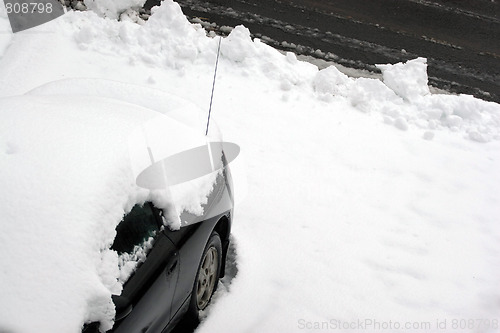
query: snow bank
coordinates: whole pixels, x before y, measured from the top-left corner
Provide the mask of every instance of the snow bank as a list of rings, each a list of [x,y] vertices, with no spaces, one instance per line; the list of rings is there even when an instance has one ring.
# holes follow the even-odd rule
[[[104,17],[112,19],[116,19],[120,17],[120,15],[128,9],[137,9],[141,8],[147,0],[122,0],[118,1],[110,0],[84,0],[84,4],[85,4],[87,8],[99,14]]]
[[[136,187],[130,151],[130,134],[146,122],[160,119],[158,113],[130,103],[118,102],[109,98],[63,94],[63,84],[54,83],[33,91],[29,95],[0,99],[1,121],[0,127],[0,188],[0,210],[3,214],[0,247],[2,255],[0,331],[79,332],[84,322],[100,321],[104,330],[112,328],[114,318],[114,307],[110,295],[121,293],[121,285],[135,262],[126,264],[110,247],[114,238],[116,225],[134,204],[150,200],[161,208],[174,208],[180,214],[185,208],[196,207],[198,214],[202,213],[199,208],[211,191],[215,177],[211,175],[189,184],[174,187],[171,193],[163,191],[150,191]],[[183,140],[181,134],[161,144],[175,146]],[[180,225],[179,216],[170,216],[175,227]],[[59,87],[59,94],[50,94],[50,87]]]
[[[284,55],[263,43],[258,39],[251,40],[249,29],[238,25],[223,41],[221,49],[221,62],[229,61],[247,76],[257,76],[276,81],[280,89],[285,92],[298,88],[307,91],[313,89],[318,99],[328,102],[341,97],[362,112],[378,114],[384,122],[402,130],[410,129],[420,131],[423,138],[432,138],[436,129],[444,128],[461,134],[467,138],[481,143],[499,139],[500,109],[498,104],[480,100],[467,95],[453,95],[431,94],[428,85],[426,59],[420,58],[393,65],[378,65],[383,73],[383,83],[376,79],[347,77],[332,66],[319,71],[316,66],[300,61],[291,52]],[[86,15],[86,23],[79,21],[80,26],[75,35],[76,41],[81,48],[101,53],[118,55],[125,58],[132,64],[142,63],[155,68],[167,67],[180,70],[181,75],[199,65],[214,65],[218,40],[205,37],[205,32],[199,24],[191,24],[186,20],[177,4],[166,0],[161,6],[154,8],[152,17],[142,26],[126,22],[107,21],[102,23],[99,18]],[[70,22],[76,22],[77,16],[66,18]],[[105,24],[106,28],[98,31],[96,27]],[[284,98],[290,97],[285,93]]]
[[[252,76],[274,81],[283,92],[283,99],[290,99],[292,90],[299,89],[306,93],[313,93],[319,101],[329,102],[341,98],[362,112],[375,114],[384,122],[401,130],[417,131],[425,139],[433,139],[436,130],[444,129],[455,132],[473,141],[486,142],[499,139],[500,109],[498,104],[480,100],[467,95],[453,95],[431,94],[427,85],[426,60],[421,58],[394,65],[378,65],[383,73],[383,83],[377,79],[347,77],[332,66],[321,70],[311,64],[298,60],[292,52],[284,55],[257,39],[251,40],[248,29],[239,25],[223,40],[221,50],[221,64],[228,63],[225,68],[233,68],[247,77]],[[190,72],[199,77],[198,68],[205,66],[214,67],[218,40],[207,36],[200,24],[190,24],[182,14],[180,7],[172,1],[167,1],[152,9],[153,15],[145,24],[139,25],[128,21],[104,20],[91,12],[70,12],[53,24],[53,29],[63,30],[67,38],[72,38],[81,51],[94,53],[104,64],[114,58],[115,67],[129,66],[131,75],[139,71],[148,72],[147,82],[149,86],[160,87],[151,68],[167,68],[176,70],[176,75],[183,76]],[[14,59],[6,59],[5,66],[0,72],[4,78],[17,76],[18,56]],[[95,62],[90,71],[82,76],[96,76],[123,80],[118,73],[111,73],[108,66],[104,73],[98,71]],[[64,62],[60,70],[51,71],[52,65],[45,70],[52,80],[59,79],[52,73],[79,73]],[[19,86],[38,86],[44,82],[25,82]],[[88,63],[82,53],[72,56],[81,62]],[[14,85],[6,87],[4,94],[14,94]],[[31,39],[27,36],[15,36],[19,39]],[[25,63],[31,61],[24,56]],[[66,48],[67,42],[60,41]],[[75,53],[67,49],[66,53]],[[57,38],[63,37],[58,33]]]
[[[408,62],[391,65],[378,65],[383,74],[383,83],[376,79],[356,78],[349,78],[332,66],[322,70],[318,73],[314,81],[314,89],[323,100],[330,100],[334,97],[340,97],[347,100],[360,111],[379,114],[385,123],[392,125],[401,130],[415,129],[423,132],[422,136],[426,139],[432,139],[434,130],[445,129],[460,133],[466,138],[479,142],[487,142],[500,139],[500,108],[498,104],[481,100],[468,95],[455,95],[431,94],[427,84],[426,59],[419,58]]]
[[[2,294],[1,329],[14,332],[43,331],[77,332],[85,321],[101,320],[106,328],[112,327],[114,308],[110,295],[121,292],[121,288],[116,279],[117,257],[107,250],[112,242],[116,224],[134,202],[144,200],[147,194],[136,191],[125,166],[129,164],[120,140],[127,132],[127,121],[134,119],[133,109],[104,102],[61,98],[19,97],[1,100],[2,122],[0,126],[2,154],[0,160],[2,172],[0,180],[1,188],[2,231],[0,242],[2,257]],[[103,115],[99,108],[105,104],[109,112]],[[109,192],[111,187],[117,192]]]
[[[182,15],[180,8],[177,4],[167,1],[160,7],[153,8],[153,14],[143,27],[129,21],[119,22],[112,20],[104,20],[89,13],[70,13],[66,18],[69,31],[75,31],[74,38],[80,48],[107,54],[113,54],[127,58],[131,64],[144,63],[153,66],[167,66],[177,68],[181,68],[187,63],[195,61],[202,49],[207,48],[203,45],[210,44],[210,40],[205,37],[205,33],[201,26],[192,26]],[[215,55],[216,47],[215,43],[211,43],[215,48],[211,55]],[[78,24],[77,30],[74,25]]]

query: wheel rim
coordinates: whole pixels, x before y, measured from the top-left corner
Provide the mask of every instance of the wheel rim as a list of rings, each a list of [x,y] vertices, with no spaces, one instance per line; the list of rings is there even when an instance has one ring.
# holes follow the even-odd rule
[[[209,248],[204,257],[199,271],[197,285],[197,305],[199,310],[203,310],[207,306],[209,302],[214,289],[217,278],[218,260],[218,256],[217,249],[213,246]]]

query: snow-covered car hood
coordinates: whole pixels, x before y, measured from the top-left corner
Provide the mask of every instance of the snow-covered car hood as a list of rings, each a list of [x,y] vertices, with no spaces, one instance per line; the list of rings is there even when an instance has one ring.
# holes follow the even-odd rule
[[[29,331],[77,332],[85,321],[102,321],[104,330],[111,327],[114,316],[114,307],[110,294],[120,294],[121,286],[117,281],[118,274],[117,253],[109,250],[115,235],[115,228],[123,216],[134,204],[150,200],[162,208],[173,207],[172,195],[179,194],[180,201],[175,202],[175,211],[198,209],[211,191],[215,177],[209,175],[190,185],[171,190],[147,190],[136,185],[133,156],[135,142],[131,138],[145,122],[160,122],[166,133],[175,133],[175,141],[158,143],[182,149],[199,143],[204,137],[195,135],[193,129],[157,112],[137,105],[108,98],[87,95],[50,94],[47,86],[43,94],[41,90],[22,96],[0,99],[0,189],[0,204],[2,232],[0,236],[1,269],[0,276],[1,311],[0,332],[21,331],[32,325]],[[182,101],[176,99],[177,107],[182,107]],[[169,222],[176,224],[174,215]]]

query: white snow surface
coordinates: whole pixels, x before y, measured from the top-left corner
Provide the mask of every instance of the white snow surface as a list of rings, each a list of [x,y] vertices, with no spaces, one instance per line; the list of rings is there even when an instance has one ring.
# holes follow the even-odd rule
[[[3,1],[0,1],[0,57],[4,52],[7,46],[10,44],[12,36],[12,32],[9,21],[8,22],[7,12],[5,7]]]
[[[104,17],[112,19],[118,19],[122,13],[130,9],[138,9],[142,7],[147,0],[122,0],[118,1],[112,0],[84,0],[84,3],[88,9],[93,11]]]
[[[24,96],[4,98],[0,101],[1,123],[1,190],[2,231],[0,241],[2,264],[1,281],[2,307],[0,317],[0,330],[9,332],[58,331],[78,331],[85,320],[102,320],[110,324],[114,316],[114,307],[110,301],[111,293],[120,293],[121,287],[113,275],[117,273],[117,255],[108,250],[114,236],[114,228],[125,212],[137,201],[144,201],[148,195],[134,189],[133,178],[127,172],[127,146],[120,142],[142,117],[129,106],[122,104],[114,105],[103,99],[64,98],[60,96],[48,98]],[[106,114],[101,111],[102,107],[106,108]]]
[[[2,310],[0,316],[0,331],[29,332],[78,332],[86,321],[102,321],[104,329],[111,329],[114,316],[114,306],[111,301],[111,294],[119,294],[123,283],[141,256],[138,252],[131,258],[118,257],[116,252],[109,249],[114,239],[116,226],[123,216],[135,204],[151,200],[159,207],[180,213],[184,209],[197,213],[192,207],[200,207],[212,188],[214,176],[210,175],[189,184],[172,187],[172,191],[162,190],[149,191],[136,186],[133,165],[136,158],[131,152],[142,150],[146,153],[146,147],[139,144],[139,149],[131,149],[130,134],[149,121],[158,121],[160,113],[136,105],[107,98],[78,95],[43,95],[38,91],[22,96],[5,97],[0,100],[1,121],[0,126],[0,165],[2,172],[0,179],[0,210],[3,214],[0,247],[2,254]],[[173,140],[161,142],[177,147],[184,138],[179,135]],[[178,228],[180,224],[179,216],[170,216],[171,224]],[[171,119],[174,125],[163,127],[167,131],[178,123]],[[188,196],[191,189],[197,194]]]
[[[464,95],[431,94],[428,88],[425,59],[421,58],[403,64],[381,65],[383,80],[347,77],[332,66],[322,70],[289,54],[284,55],[256,39],[251,41],[247,28],[238,26],[223,40],[212,113],[224,134],[224,140],[239,144],[242,153],[232,165],[238,202],[234,215],[233,234],[238,272],[226,290],[222,287],[197,332],[293,332],[331,330],[376,330],[375,322],[389,331],[425,330],[440,331],[444,320],[448,331],[465,319],[468,332],[497,332],[500,318],[500,172],[500,105]],[[92,12],[71,12],[42,26],[21,33],[0,35],[0,113],[9,115],[9,122],[1,121],[0,140],[2,233],[0,237],[1,281],[0,332],[78,332],[84,321],[99,320],[108,328],[112,323],[111,292],[119,292],[117,257],[102,247],[113,238],[114,225],[132,203],[150,195],[131,187],[129,164],[124,159],[122,141],[96,142],[95,137],[125,137],[121,131],[135,122],[137,104],[161,111],[164,97],[157,97],[159,89],[183,98],[203,109],[208,109],[218,38],[207,37],[202,27],[188,22],[175,2],[165,0],[144,25],[102,17]],[[128,87],[119,93],[93,88],[102,79],[136,85],[139,104]],[[64,122],[65,109],[94,108],[69,120],[81,131],[71,132]],[[108,97],[123,100],[127,122]],[[87,163],[99,165],[100,172],[85,173]],[[116,144],[117,152],[103,159],[101,153]],[[49,240],[51,245],[41,251],[34,245]],[[52,154],[54,145],[70,155]],[[0,27],[6,27],[6,16],[0,12]]]

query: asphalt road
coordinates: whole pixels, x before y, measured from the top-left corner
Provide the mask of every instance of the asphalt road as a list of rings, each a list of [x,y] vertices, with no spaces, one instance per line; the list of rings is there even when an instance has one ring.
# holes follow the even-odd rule
[[[253,35],[276,47],[333,61],[349,67],[377,71],[375,64],[400,62],[420,56],[428,59],[429,82],[433,86],[453,92],[471,94],[484,99],[500,102],[500,0],[278,0],[177,0],[186,15],[191,18],[199,17],[209,22],[215,22],[218,27],[242,24],[249,28]],[[156,0],[148,0],[145,7],[153,5]]]

